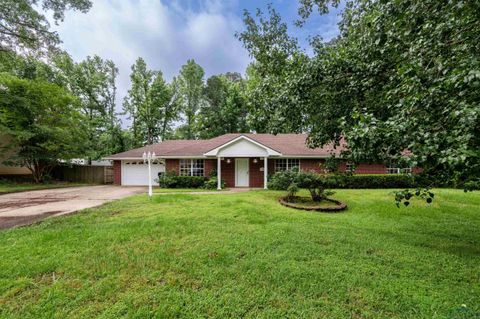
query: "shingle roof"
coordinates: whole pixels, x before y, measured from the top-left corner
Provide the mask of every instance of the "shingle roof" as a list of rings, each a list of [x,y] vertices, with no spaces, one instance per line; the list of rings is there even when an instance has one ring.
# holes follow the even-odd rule
[[[242,135],[247,137],[280,153],[284,156],[313,156],[324,157],[333,154],[338,155],[343,148],[343,146],[335,148],[331,145],[327,145],[321,148],[310,149],[306,144],[307,134],[280,134],[276,135],[270,134],[260,134],[246,133],[244,134],[236,133],[222,135],[208,140],[170,140],[159,143],[146,146],[109,156],[108,159],[135,158],[141,158],[144,151],[151,151],[155,152],[157,156],[166,156],[170,157],[179,156],[202,156],[207,152],[220,146]]]

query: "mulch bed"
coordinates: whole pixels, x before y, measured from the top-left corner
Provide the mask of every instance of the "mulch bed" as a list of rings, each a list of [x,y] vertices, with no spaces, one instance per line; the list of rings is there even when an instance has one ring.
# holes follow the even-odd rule
[[[302,205],[301,203],[297,203],[288,201],[284,196],[279,199],[280,204],[287,207],[301,210],[312,211],[316,211],[330,213],[335,213],[340,212],[346,209],[348,206],[344,203],[336,200],[330,199],[324,199],[329,202],[336,204],[332,206],[312,205],[315,202],[310,201],[309,205]],[[296,197],[296,199],[305,199],[300,197]]]

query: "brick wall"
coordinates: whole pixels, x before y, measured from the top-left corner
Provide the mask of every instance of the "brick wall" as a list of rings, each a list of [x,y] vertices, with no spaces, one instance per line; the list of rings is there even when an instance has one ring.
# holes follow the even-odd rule
[[[324,166],[323,166],[325,161],[322,159],[300,159],[300,166],[301,170],[306,171],[313,171],[319,173],[324,173]]]
[[[121,161],[119,160],[115,160],[113,161],[114,179],[114,185],[121,185]]]
[[[260,169],[264,167],[264,161],[262,157],[262,159],[256,158],[257,159],[257,163],[253,163],[255,158],[250,158],[249,161],[249,186],[252,187],[264,187],[264,171]]]
[[[217,169],[217,160],[215,159],[206,159],[204,162],[204,175],[207,177],[209,177],[212,171]]]
[[[235,159],[233,158],[225,158],[221,163],[221,179],[225,181],[225,187],[235,187]],[[230,163],[226,163],[228,159],[230,159]]]
[[[386,172],[386,165],[382,164],[368,163],[360,163],[356,165],[354,174],[385,174]],[[346,164],[347,163],[343,162],[339,164],[338,169],[341,173],[346,171]]]
[[[179,174],[179,159],[166,159],[166,163],[165,161],[166,167],[166,172],[174,172],[177,174]]]

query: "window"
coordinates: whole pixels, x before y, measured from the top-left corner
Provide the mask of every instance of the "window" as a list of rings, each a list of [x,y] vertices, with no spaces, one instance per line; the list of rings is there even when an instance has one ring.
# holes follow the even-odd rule
[[[180,162],[180,170],[179,175],[182,176],[204,176],[204,160],[202,159],[181,159]]]
[[[388,174],[411,174],[412,172],[412,168],[410,167],[403,168],[399,168],[397,164],[389,164],[386,170],[387,175]]]
[[[288,170],[295,168],[299,169],[300,167],[300,160],[298,159],[276,159],[275,162],[275,172],[283,171]]]
[[[356,168],[354,163],[352,162],[347,162],[346,165],[346,172],[353,173],[354,173]]]
[[[345,164],[345,172],[350,173],[355,173],[355,170],[358,168],[356,167],[354,162],[350,162],[350,161]]]

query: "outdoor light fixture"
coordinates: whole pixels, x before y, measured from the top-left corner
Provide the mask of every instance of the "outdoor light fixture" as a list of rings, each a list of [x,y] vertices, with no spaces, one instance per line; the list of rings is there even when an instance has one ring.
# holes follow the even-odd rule
[[[255,163],[255,165],[258,161],[255,157],[253,160],[253,163]]]
[[[143,153],[143,161],[144,163],[148,163],[148,173],[149,185],[148,194],[151,199],[152,196],[152,187],[151,168],[151,164],[152,160],[154,160],[156,155],[155,152],[152,152],[148,151],[148,153],[146,152]]]
[[[228,158],[226,162],[228,163],[226,164],[228,164],[232,163],[231,162],[230,158],[229,160]]]

